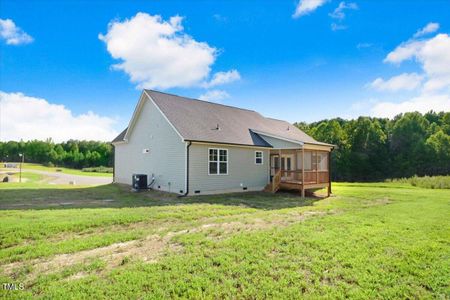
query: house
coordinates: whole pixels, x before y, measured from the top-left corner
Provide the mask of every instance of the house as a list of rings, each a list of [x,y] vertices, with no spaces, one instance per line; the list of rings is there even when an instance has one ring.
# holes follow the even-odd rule
[[[330,155],[333,145],[319,142],[288,122],[265,117],[254,111],[225,105],[187,98],[151,90],[143,90],[128,127],[113,140],[114,152],[114,183],[132,184],[132,174],[146,174],[152,183],[152,189],[187,195],[266,190],[275,192],[279,189],[298,189],[304,197],[305,189],[315,189],[327,187],[331,192],[330,171]]]

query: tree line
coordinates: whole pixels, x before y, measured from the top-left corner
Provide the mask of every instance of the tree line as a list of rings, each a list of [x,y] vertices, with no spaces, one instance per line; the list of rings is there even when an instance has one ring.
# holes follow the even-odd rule
[[[24,154],[25,162],[39,163],[50,166],[57,166],[81,169],[87,167],[95,167],[104,166],[111,167],[113,164],[113,156],[112,145],[106,142],[70,140],[66,142],[58,143],[54,143],[50,138],[45,141],[36,140],[15,142],[17,141],[0,142],[0,160],[12,162],[17,162],[21,161],[19,154]]]
[[[395,178],[430,175],[450,175],[450,112],[430,112],[424,114],[413,112],[398,115],[392,119],[382,118],[360,117],[354,120],[346,120],[338,118],[316,122],[308,124],[300,122],[295,125],[319,141],[333,144],[337,146],[332,153],[332,179],[339,181],[371,181]]]
[[[339,181],[371,181],[395,178],[429,175],[450,175],[450,112],[431,112],[424,114],[414,112],[397,115],[394,119],[362,117],[354,120],[346,120],[338,118],[311,123],[295,123],[295,125],[319,141],[330,143],[337,146],[332,153],[332,179]],[[62,143],[55,143],[49,139],[45,141],[17,141],[0,142],[0,160],[7,161],[20,161],[19,153],[25,153],[25,161],[65,167],[78,168],[106,166],[111,167],[113,163],[112,145],[106,142],[70,140]]]

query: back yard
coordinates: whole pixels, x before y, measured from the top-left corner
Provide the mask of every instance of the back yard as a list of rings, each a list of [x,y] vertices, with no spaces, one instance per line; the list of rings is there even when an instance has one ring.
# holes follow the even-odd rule
[[[22,290],[0,290],[0,298],[116,298],[275,298],[347,298],[450,298],[449,280],[450,268],[450,190],[424,189],[404,183],[379,183],[375,184],[334,184],[334,197],[326,199],[310,198],[303,200],[296,195],[287,193],[273,194],[256,193],[178,198],[153,192],[133,194],[123,187],[112,185],[91,187],[29,186],[17,184],[9,189],[0,188],[0,283],[13,283]]]

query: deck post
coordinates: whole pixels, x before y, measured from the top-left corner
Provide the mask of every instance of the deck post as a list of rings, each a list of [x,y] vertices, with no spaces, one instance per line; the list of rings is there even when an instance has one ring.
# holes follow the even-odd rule
[[[327,190],[328,198],[332,192],[331,189],[331,151],[329,151],[328,154],[328,188]]]
[[[303,199],[305,196],[305,189],[304,184],[305,186],[305,181],[304,166],[305,168],[304,161],[304,145],[302,145],[302,179],[301,194]]]
[[[278,161],[279,163],[280,177],[280,181],[281,183],[281,178],[283,174],[282,172],[283,172],[282,168],[282,164],[281,162],[282,160],[281,155],[282,157],[282,152],[280,148],[279,151],[279,157]]]
[[[318,169],[318,151],[315,151],[315,159],[316,175],[316,184],[320,183],[319,182]]]
[[[282,172],[282,166],[281,161],[282,159],[281,158],[282,152],[280,148],[279,150],[279,161],[278,159],[279,164],[279,168]]]
[[[294,163],[293,161],[294,169],[293,167],[294,173],[293,171],[294,177],[293,175],[294,179],[294,180],[298,180],[297,169],[297,150],[294,149]]]

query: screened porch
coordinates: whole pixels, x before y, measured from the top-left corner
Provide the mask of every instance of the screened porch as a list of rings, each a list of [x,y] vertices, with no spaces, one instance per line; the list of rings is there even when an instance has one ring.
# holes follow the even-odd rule
[[[328,187],[328,192],[331,192],[330,181],[330,151],[307,149],[279,149],[270,151],[270,188],[273,193],[280,189],[297,189],[302,191],[304,197],[304,190]]]

